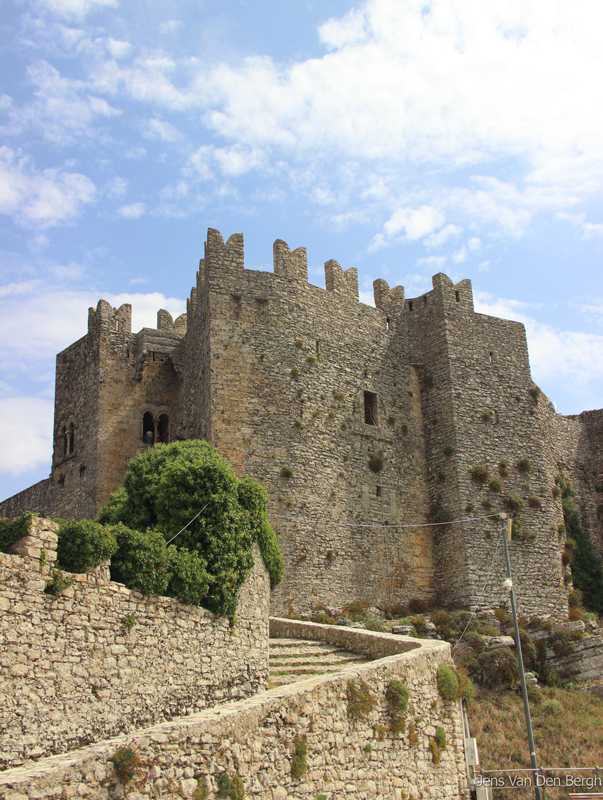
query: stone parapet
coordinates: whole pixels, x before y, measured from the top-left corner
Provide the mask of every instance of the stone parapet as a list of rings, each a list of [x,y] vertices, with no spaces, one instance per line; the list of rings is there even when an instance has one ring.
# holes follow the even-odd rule
[[[226,772],[232,780],[238,774],[248,796],[260,800],[313,799],[320,794],[331,800],[350,797],[390,800],[405,798],[468,798],[463,751],[463,735],[459,704],[442,701],[437,690],[436,675],[439,664],[451,663],[449,645],[442,642],[411,641],[414,649],[327,675],[283,687],[135,732],[135,738],[123,736],[0,774],[0,800],[24,800],[28,798],[66,798],[83,796],[95,800],[119,796],[110,759],[119,746],[134,746],[149,773],[135,790],[132,784],[128,789],[129,798],[186,798],[206,784],[210,797],[216,796],[218,779]],[[393,733],[386,689],[393,678],[408,688],[409,700],[405,732]],[[377,651],[376,639],[383,638],[382,649],[388,651],[393,637],[354,630],[351,640],[358,647]],[[364,714],[351,714],[350,686],[365,691],[373,706]],[[434,763],[432,746],[437,728],[442,727],[446,736],[446,748],[441,750],[439,763]],[[340,632],[326,626],[305,627],[309,638],[338,636]],[[275,622],[275,629],[286,630],[284,621]],[[296,633],[310,623],[295,623]],[[301,759],[292,770],[294,756]]]
[[[57,597],[44,592],[56,558],[56,524],[33,517],[31,534],[13,545],[13,554],[0,553],[0,769],[56,754],[147,725],[194,712],[219,702],[249,696],[266,686],[268,675],[268,645],[269,577],[256,544],[253,551],[255,564],[239,594],[237,625],[232,630],[228,620],[202,608],[185,605],[172,598],[143,595],[110,580],[107,564],[83,574],[65,575],[73,583]]]

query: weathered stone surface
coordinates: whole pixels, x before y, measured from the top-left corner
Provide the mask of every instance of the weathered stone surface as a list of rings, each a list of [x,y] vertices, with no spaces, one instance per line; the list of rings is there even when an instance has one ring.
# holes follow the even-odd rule
[[[141,595],[109,580],[106,567],[75,575],[72,588],[57,597],[44,593],[57,544],[56,523],[33,517],[31,536],[49,555],[41,574],[39,557],[0,554],[0,675],[0,769],[14,766],[176,716],[192,713],[215,703],[251,695],[267,685],[269,662],[268,620],[269,608],[269,578],[258,548],[254,545],[254,566],[239,594],[236,627],[231,631],[229,621],[199,607],[186,606],[171,598]],[[133,613],[136,624],[129,630],[123,620]],[[18,542],[13,549],[22,553],[31,550]]]
[[[561,417],[532,384],[524,326],[474,312],[471,282],[454,283],[442,273],[432,277],[432,289],[417,299],[405,299],[403,288],[374,282],[375,309],[358,302],[358,275],[330,259],[325,265],[326,290],[307,284],[306,250],[275,241],[273,273],[244,269],[243,236],[235,233],[225,244],[219,231],[210,230],[185,316],[175,321],[161,309],[156,328],[131,333],[131,306],[114,309],[103,299],[89,313],[88,334],[58,355],[52,477],[0,504],[0,513],[13,517],[28,509],[59,516],[94,516],[122,480],[130,459],[142,450],[145,414],[157,440],[165,426],[166,440],[204,438],[216,445],[238,471],[262,480],[270,492],[270,517],[277,531],[287,567],[285,581],[273,594],[273,610],[308,614],[319,604],[340,608],[352,599],[380,608],[420,598],[470,608],[479,601],[495,608],[505,597],[502,587],[491,581],[481,598],[482,577],[488,573],[501,523],[487,516],[503,508],[506,495],[520,497],[522,537],[510,543],[519,614],[551,613],[563,618],[568,609],[558,530],[563,521],[561,500],[553,494],[555,476],[563,465],[573,480],[584,527],[599,555],[603,553],[600,477],[603,473],[603,411],[590,411],[576,417]],[[469,470],[480,465],[490,470],[486,482],[475,482]],[[504,574],[504,555],[499,547],[492,574]],[[530,473],[519,471],[519,459],[529,459]]]
[[[142,786],[128,786],[127,797],[187,798],[198,784],[208,784],[214,794],[221,773],[241,776],[247,796],[263,800],[291,798],[310,800],[320,793],[332,798],[359,797],[375,800],[399,800],[405,795],[439,800],[443,797],[468,799],[462,744],[462,725],[458,703],[444,702],[438,694],[436,678],[438,665],[451,662],[448,643],[402,639],[396,636],[272,619],[273,632],[302,634],[302,638],[342,641],[362,652],[381,654],[379,660],[346,669],[334,675],[317,677],[135,732],[135,746],[148,768],[149,776]],[[105,800],[118,796],[110,758],[119,746],[132,744],[132,736],[122,736],[0,774],[0,799],[45,797],[53,787],[62,786],[63,797],[86,797],[92,800]],[[413,747],[407,734],[393,735],[386,691],[391,679],[400,680],[409,690],[408,718],[414,720],[418,741]],[[366,715],[350,715],[349,682],[367,692],[375,703]],[[307,746],[306,771],[299,779],[292,778],[291,767],[296,737],[304,737]],[[428,744],[437,726],[444,728],[448,742],[438,765],[433,764]]]

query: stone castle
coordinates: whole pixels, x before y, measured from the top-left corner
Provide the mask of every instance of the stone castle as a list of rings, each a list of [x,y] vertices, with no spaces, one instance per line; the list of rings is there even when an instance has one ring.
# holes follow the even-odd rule
[[[524,326],[474,312],[470,280],[454,284],[443,273],[433,277],[433,289],[418,298],[406,299],[402,286],[391,289],[383,279],[374,282],[375,308],[359,303],[357,270],[344,271],[334,259],[325,264],[326,290],[308,284],[306,249],[291,251],[283,240],[274,242],[274,273],[245,270],[242,234],[233,234],[225,244],[219,231],[210,229],[186,313],[174,321],[166,310],[158,311],[157,328],[131,332],[131,306],[114,309],[102,299],[89,313],[88,333],[57,356],[53,463],[50,477],[0,504],[0,514],[12,517],[29,510],[52,516],[94,517],[123,479],[131,457],[155,443],[202,437],[217,447],[239,473],[245,472],[264,483],[270,494],[270,516],[280,542],[287,569],[285,581],[272,593],[273,610],[278,613],[307,613],[320,604],[335,608],[353,599],[380,606],[403,604],[416,597],[469,607],[480,598],[502,523],[486,516],[512,506],[522,534],[510,545],[520,613],[567,613],[567,577],[563,561],[562,505],[554,490],[556,474],[567,470],[575,488],[583,525],[599,558],[603,553],[603,409],[564,418],[531,381]],[[499,547],[484,602],[491,605],[502,600],[503,558]]]

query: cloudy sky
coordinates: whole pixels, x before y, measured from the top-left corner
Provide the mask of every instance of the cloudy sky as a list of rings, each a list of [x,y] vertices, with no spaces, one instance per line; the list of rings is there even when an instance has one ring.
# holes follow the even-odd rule
[[[182,312],[209,227],[245,234],[247,267],[271,269],[272,242],[277,238],[308,249],[311,282],[324,286],[323,262],[331,258],[358,270],[363,301],[372,302],[372,281],[379,277],[405,286],[407,298],[429,289],[434,272],[472,279],[478,311],[523,321],[527,328],[533,378],[565,414],[603,406],[603,95],[601,91],[603,6],[599,0],[388,0],[303,2],[299,0],[128,0],[1,0],[0,129],[0,409],[4,431],[0,451],[0,498],[49,475],[55,354],[86,332],[87,307],[103,299],[134,304],[134,329],[153,324],[158,307]]]

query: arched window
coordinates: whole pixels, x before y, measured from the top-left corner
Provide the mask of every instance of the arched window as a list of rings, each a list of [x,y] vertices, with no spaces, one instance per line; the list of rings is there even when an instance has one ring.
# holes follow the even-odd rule
[[[147,445],[153,445],[155,440],[155,435],[154,416],[149,412],[145,412],[143,417],[142,438],[143,443]]]
[[[157,439],[157,443],[163,442],[161,443],[169,443],[169,419],[167,414],[163,413],[158,417]]]

